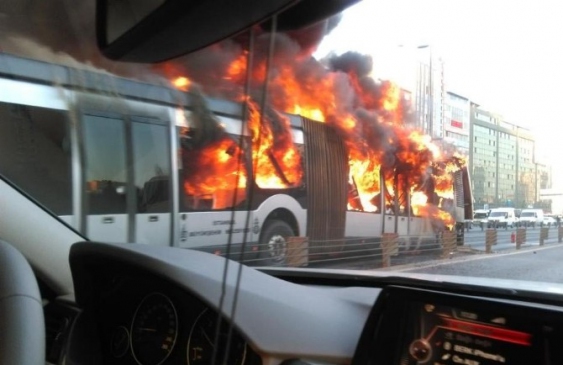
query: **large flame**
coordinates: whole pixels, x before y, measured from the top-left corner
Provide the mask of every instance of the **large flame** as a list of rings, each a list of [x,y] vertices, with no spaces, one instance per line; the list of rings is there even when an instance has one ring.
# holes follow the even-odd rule
[[[370,212],[379,212],[384,208],[380,204],[405,210],[410,205],[410,211],[415,215],[429,217],[450,226],[454,218],[443,207],[446,202],[453,199],[453,173],[465,164],[465,160],[451,151],[440,147],[428,136],[410,127],[411,107],[403,97],[400,87],[390,81],[377,81],[371,78],[372,61],[370,57],[351,52],[319,62],[299,48],[286,35],[279,35],[276,43],[280,48],[269,62],[264,55],[253,60],[253,67],[248,74],[249,51],[227,42],[225,47],[215,46],[208,50],[210,56],[231,57],[229,62],[217,62],[212,64],[224,64],[223,68],[210,71],[183,69],[187,81],[210,79],[214,81],[203,85],[206,92],[215,96],[228,97],[245,103],[249,111],[248,128],[250,132],[254,181],[260,188],[286,188],[300,185],[303,177],[301,154],[293,142],[289,121],[280,112],[296,114],[330,125],[343,137],[348,151],[349,171],[349,190],[348,209]],[[233,176],[237,177],[240,187],[247,184],[247,176],[233,170],[232,160],[236,154],[224,157],[221,178],[205,176],[218,171],[201,169],[201,181],[191,181],[185,186],[188,193],[208,191],[211,185],[233,186]],[[260,110],[257,102],[242,92],[250,81],[251,95],[259,94],[267,77],[268,85],[266,110]],[[177,80],[173,83],[182,90],[186,83],[178,79],[178,66],[160,66]],[[225,146],[220,143],[207,146],[208,154],[224,153]],[[193,164],[204,163],[215,164],[212,160],[197,160]],[[264,44],[258,43],[258,49],[267,49]]]
[[[248,126],[251,132],[252,146],[252,159],[255,171],[255,179],[256,183],[260,188],[275,189],[297,186],[301,183],[302,175],[301,156],[295,144],[293,143],[289,119],[273,111],[268,115],[260,113],[258,107],[255,102],[249,100],[247,103],[249,109],[250,115]],[[274,136],[273,126],[276,125],[277,132]]]

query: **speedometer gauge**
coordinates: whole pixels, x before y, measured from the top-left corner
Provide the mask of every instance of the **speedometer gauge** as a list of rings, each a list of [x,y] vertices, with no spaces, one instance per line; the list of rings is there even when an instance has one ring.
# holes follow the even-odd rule
[[[222,321],[218,336],[216,336],[218,315],[211,310],[205,309],[197,318],[190,331],[187,348],[187,359],[188,365],[206,365],[211,364],[214,357],[216,363],[224,363],[232,365],[241,365],[245,363],[247,347],[246,342],[233,330],[231,336],[229,353],[225,354],[229,335],[229,325],[224,319]]]
[[[174,347],[176,341],[178,325],[177,314],[176,310],[171,300],[166,296],[160,293],[153,293],[146,296],[141,302],[136,310],[131,327],[131,349],[134,357],[138,364],[143,365],[158,365],[163,363],[167,359]]]

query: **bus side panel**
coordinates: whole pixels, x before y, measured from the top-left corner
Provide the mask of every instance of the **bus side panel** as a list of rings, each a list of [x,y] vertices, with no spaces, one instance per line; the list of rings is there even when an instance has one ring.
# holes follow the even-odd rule
[[[345,234],[346,237],[380,237],[382,232],[381,219],[381,214],[355,211],[347,211]]]
[[[412,220],[410,224],[410,236],[415,238],[422,237],[434,237],[435,235],[432,225],[431,219],[426,217],[411,217]]]
[[[398,232],[399,236],[406,236],[410,235],[410,234],[412,227],[413,229],[412,224],[414,220],[411,216],[410,218],[405,216],[399,216],[398,218],[397,216],[398,222]]]
[[[244,240],[246,231],[246,241],[251,242],[255,241],[257,236],[253,234],[254,230],[253,212],[241,211],[236,211],[233,218],[233,213],[229,210],[222,210],[220,211],[211,211],[181,212],[179,226],[180,233],[179,246],[185,248],[202,248],[209,247],[216,248],[221,254],[225,253],[226,245],[229,241],[229,235],[232,234],[231,243],[236,246],[240,246]],[[246,226],[247,216],[249,221],[248,227]],[[235,253],[239,251],[235,246]],[[251,249],[250,245],[245,249]]]
[[[87,216],[87,237],[93,241],[122,243],[127,242],[127,236],[128,214],[109,214],[107,215],[99,214]]]
[[[136,243],[163,246],[170,246],[170,237],[171,213],[138,213],[135,218],[136,220]]]
[[[384,233],[395,233],[395,219],[396,219],[395,215],[391,214],[387,214],[389,215],[385,215],[384,220],[384,225],[383,230],[384,228]]]

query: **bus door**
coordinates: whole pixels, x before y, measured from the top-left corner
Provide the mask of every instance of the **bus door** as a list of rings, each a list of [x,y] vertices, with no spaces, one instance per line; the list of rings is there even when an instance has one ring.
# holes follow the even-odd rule
[[[387,209],[385,213],[384,220],[383,233],[396,233],[395,227],[396,223],[397,217],[392,209]]]
[[[92,240],[110,242],[128,242],[128,235],[129,223],[127,211],[127,160],[125,147],[126,143],[126,131],[124,122],[121,117],[113,115],[83,115],[82,122],[82,134],[84,158],[84,169],[83,173],[84,185],[83,196],[85,220],[85,235]]]
[[[135,218],[135,243],[170,246],[171,216],[172,205],[171,198],[171,174],[169,130],[166,124],[157,120],[137,117],[131,117],[131,133],[133,173],[133,183],[136,195]]]
[[[90,239],[111,242],[131,242],[155,245],[170,245],[171,218],[170,179],[170,148],[168,128],[166,124],[155,119],[118,115],[84,114],[82,120],[82,134],[85,169],[83,173],[85,186],[84,192],[85,232]]]

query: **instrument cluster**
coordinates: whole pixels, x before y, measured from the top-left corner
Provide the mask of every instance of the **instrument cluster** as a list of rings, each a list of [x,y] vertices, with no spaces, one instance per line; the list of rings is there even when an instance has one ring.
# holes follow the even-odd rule
[[[124,276],[112,280],[112,284],[95,309],[104,363],[115,364],[158,365],[175,364],[202,365],[216,363],[226,363],[236,365],[248,365],[261,364],[260,358],[249,346],[237,329],[230,325],[229,321],[194,296],[177,288],[173,284],[151,277]]]

